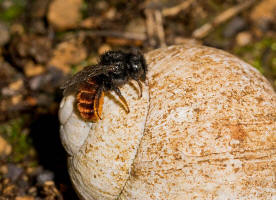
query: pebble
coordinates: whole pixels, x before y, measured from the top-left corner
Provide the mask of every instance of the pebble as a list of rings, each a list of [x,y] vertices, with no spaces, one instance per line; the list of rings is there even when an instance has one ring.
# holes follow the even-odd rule
[[[17,80],[9,84],[9,88],[12,90],[16,90],[14,91],[19,90],[23,87],[23,81],[24,80],[21,79]]]
[[[10,164],[7,164],[8,170],[7,174],[5,174],[5,177],[10,179],[12,181],[16,181],[20,176],[23,172],[23,169],[19,167],[12,163],[8,163]]]
[[[76,28],[78,25],[81,19],[81,7],[83,4],[83,0],[53,0],[50,5],[48,10],[48,14],[47,16],[49,23],[53,25],[53,26],[56,30],[63,31],[69,29]]]
[[[37,193],[37,188],[35,187],[30,187],[28,190],[28,194],[36,195]]]
[[[5,156],[10,155],[11,151],[12,151],[12,147],[11,146],[4,138],[0,136],[0,156]]]
[[[32,90],[36,90],[51,91],[55,90],[58,86],[59,87],[64,78],[63,75],[62,71],[56,68],[52,67],[50,67],[46,73],[36,76],[32,77],[29,82],[29,85]],[[50,97],[49,95],[48,98]]]
[[[259,2],[252,10],[250,14],[250,19],[263,31],[267,31],[265,30],[269,29],[271,23],[274,23],[275,25],[276,17],[276,1],[274,0],[261,0],[263,1],[259,1]]]
[[[2,165],[0,168],[0,173],[2,174],[6,174],[8,172],[8,168],[7,165]]]
[[[86,59],[87,55],[86,49],[82,43],[82,41],[72,39],[74,40],[66,41],[65,41],[59,44],[53,52],[53,56],[50,60],[49,62],[49,66],[58,68],[59,69],[66,73],[69,73],[71,69],[71,65],[76,65],[80,63],[82,61]]]
[[[31,196],[19,196],[14,199],[16,200],[34,200],[35,198]]]
[[[100,46],[98,50],[98,52],[100,55],[106,52],[111,50],[111,46],[107,44],[104,44]]]
[[[242,19],[244,18],[238,17],[236,17],[230,21],[225,28],[223,32],[224,37],[229,38],[233,37],[234,36],[239,32],[245,29],[247,25],[246,20]]]
[[[1,94],[4,96],[12,96],[17,94],[24,89],[24,84],[22,79],[17,79],[19,80],[16,80],[10,83],[7,87],[3,87],[1,91]]]
[[[48,170],[46,170],[42,171],[39,175],[38,173],[37,179],[37,183],[38,185],[42,185],[46,182],[51,181],[53,181],[54,177],[54,173]]]
[[[45,67],[41,65],[37,64],[35,64],[31,61],[27,63],[24,68],[24,72],[28,78],[29,77],[36,76],[42,74],[44,71],[45,73]]]
[[[248,32],[243,32],[239,33],[236,37],[236,43],[240,46],[244,46],[249,44],[252,40],[252,35]]]

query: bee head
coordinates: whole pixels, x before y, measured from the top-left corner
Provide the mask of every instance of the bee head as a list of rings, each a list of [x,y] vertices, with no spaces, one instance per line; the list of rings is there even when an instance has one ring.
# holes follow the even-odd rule
[[[146,62],[143,55],[137,50],[134,51],[130,53],[129,52],[128,59],[128,68],[127,66],[129,73],[130,77],[136,80],[140,80],[144,81],[146,78],[147,67]]]

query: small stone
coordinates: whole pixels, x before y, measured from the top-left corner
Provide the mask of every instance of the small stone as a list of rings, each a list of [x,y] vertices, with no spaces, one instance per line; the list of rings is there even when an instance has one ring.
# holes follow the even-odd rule
[[[28,167],[26,170],[27,174],[31,176],[36,176],[43,171],[43,170],[41,166],[37,167]]]
[[[264,1],[260,1],[252,10],[250,14],[250,18],[253,22],[257,24],[259,28],[265,31],[269,28],[269,24],[271,23],[275,23],[276,17],[276,1],[274,0],[262,0]]]
[[[12,105],[15,105],[21,102],[23,98],[23,95],[19,94],[12,96],[11,101]]]
[[[28,62],[24,68],[24,72],[28,78],[29,77],[39,75],[43,73],[44,71],[45,73],[45,67],[41,65],[37,64],[38,65],[34,64],[31,60],[30,62]]]
[[[111,50],[111,46],[107,44],[104,44],[100,46],[98,50],[98,53],[101,54],[102,54],[110,50]]]
[[[69,40],[71,41],[66,41],[59,44],[54,51],[51,59],[49,62],[49,66],[58,68],[59,69],[66,73],[68,73],[71,69],[71,65],[77,65],[87,57],[87,53],[86,50],[81,41],[73,40]]]
[[[111,20],[115,18],[117,11],[113,6],[112,8],[110,8],[105,12],[103,17],[106,19],[107,19]]]
[[[23,86],[23,80],[21,79],[17,80],[16,81],[11,83],[9,86],[10,89],[15,91],[20,90]]]
[[[0,136],[0,156],[5,156],[10,155],[11,151],[12,151],[12,147],[11,146],[4,138]],[[1,169],[2,171],[2,168]]]
[[[243,32],[239,33],[236,37],[236,43],[240,46],[244,46],[249,44],[252,40],[252,35],[248,32]]]
[[[19,196],[14,199],[16,200],[34,200],[35,198],[31,196]]]
[[[16,181],[20,176],[23,173],[23,169],[15,165],[16,164],[9,163],[8,166],[8,172],[5,176],[5,177],[10,179],[12,181]]]
[[[2,192],[4,195],[13,195],[15,193],[16,187],[15,185],[10,185],[6,187],[5,187]]]
[[[30,187],[28,190],[28,194],[36,195],[37,193],[37,188],[35,187]]]
[[[46,186],[54,186],[56,184],[52,181],[47,181],[43,184]]]
[[[1,174],[5,174],[8,173],[8,169],[7,165],[2,165],[0,168],[0,172]],[[1,138],[1,137],[0,136],[0,138]]]
[[[83,3],[83,0],[56,0],[52,1],[49,7],[48,14],[47,18],[48,18],[49,23],[53,25],[54,28],[60,31],[70,29],[77,27],[81,19],[81,7]]]
[[[95,8],[102,11],[107,10],[109,5],[108,4],[106,1],[96,1],[94,7],[95,5]]]
[[[54,173],[50,171],[46,170],[42,171],[37,177],[37,183],[38,185],[42,185],[46,183],[44,182],[52,181],[54,178]]]
[[[46,73],[44,73],[44,74],[32,77],[29,82],[29,85],[32,90],[41,90],[45,91],[52,92],[58,87],[60,86],[63,80],[64,76],[64,75],[61,70],[58,69],[53,67],[49,67]],[[36,103],[40,104],[39,103],[39,97],[38,95]],[[47,96],[48,101],[50,97],[49,95],[48,95]]]
[[[103,19],[103,18],[96,17],[90,16],[92,17],[89,17],[85,19],[80,23],[80,27],[88,29],[93,28],[94,28],[98,27],[101,23]]]
[[[223,32],[224,37],[229,38],[233,37],[234,36],[239,32],[245,29],[247,25],[247,23],[243,18],[239,17],[236,17],[230,21],[227,25]]]

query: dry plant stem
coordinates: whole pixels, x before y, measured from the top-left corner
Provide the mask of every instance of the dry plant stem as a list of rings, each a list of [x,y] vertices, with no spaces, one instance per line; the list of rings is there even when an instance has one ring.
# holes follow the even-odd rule
[[[137,33],[123,32],[112,30],[90,30],[88,31],[80,31],[76,34],[81,35],[83,35],[93,37],[97,36],[104,37],[111,37],[122,38],[130,40],[136,40],[145,41],[146,39],[146,35],[142,33]],[[68,33],[71,34],[73,33]]]
[[[162,47],[166,47],[165,36],[163,25],[162,14],[159,10],[155,10],[154,15],[155,15],[156,25],[157,34],[160,42],[160,46]]]
[[[231,18],[235,16],[242,11],[248,8],[256,2],[256,0],[250,0],[243,2],[236,6],[230,8],[223,12],[219,15],[211,22],[205,24],[199,28],[195,30],[192,34],[193,37],[199,39],[201,39],[207,36],[210,31],[215,27],[223,23]]]
[[[174,16],[178,14],[180,12],[187,9],[188,8],[189,8],[192,3],[196,1],[194,0],[187,0],[175,6],[170,8],[166,8],[162,10],[162,15],[165,17],[170,16]]]
[[[161,11],[154,9],[147,9],[145,10],[146,20],[146,24],[148,39],[151,46],[156,46],[157,42],[156,39],[157,37],[160,44],[161,47],[165,47],[166,46],[164,29],[163,26],[163,22],[162,15]]]
[[[149,42],[149,43],[151,46],[155,46],[155,42],[156,42],[154,39],[154,26],[155,28],[154,22],[154,18],[153,13],[151,9],[145,9],[146,21],[146,25],[147,35]]]

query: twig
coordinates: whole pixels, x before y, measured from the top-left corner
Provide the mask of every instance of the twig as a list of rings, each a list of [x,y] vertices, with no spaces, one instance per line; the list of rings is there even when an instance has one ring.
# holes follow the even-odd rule
[[[155,13],[156,25],[157,35],[159,39],[160,43],[161,48],[162,47],[165,47],[166,45],[165,39],[165,35],[163,26],[163,22],[162,18],[163,18],[161,13],[160,10],[155,10],[154,15]]]
[[[155,26],[153,13],[151,9],[145,9],[146,23],[146,27],[149,44],[152,46],[155,46],[156,41],[154,39],[154,28]]]
[[[195,30],[192,34],[193,37],[199,39],[201,39],[208,35],[209,32],[215,27],[219,25],[233,17],[242,11],[248,8],[255,3],[256,0],[249,0],[247,1],[242,3],[236,6],[230,8],[220,14],[211,22],[205,24],[199,28]]]
[[[166,47],[165,35],[163,25],[163,19],[161,11],[157,9],[145,9],[146,20],[146,24],[147,32],[148,39],[150,46],[154,47],[158,44],[159,41],[160,46],[164,47],[165,45]],[[157,41],[158,39],[158,42]]]
[[[130,40],[138,40],[145,41],[146,39],[146,35],[143,33],[137,33],[127,32],[123,32],[112,30],[83,30],[76,33],[79,35],[83,35],[93,37],[97,36],[102,37],[109,37],[122,38]],[[70,33],[68,33],[68,35],[72,34],[72,32]]]
[[[173,7],[169,8],[165,8],[162,10],[162,14],[164,17],[177,15],[180,11],[186,10],[195,0],[187,0]]]

